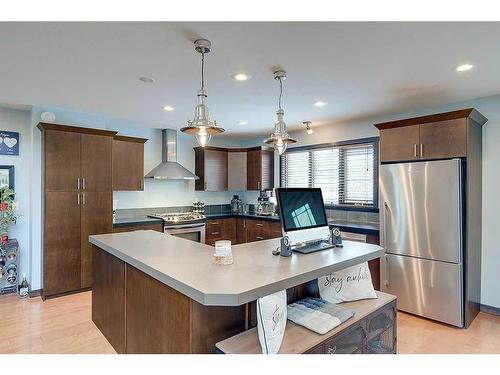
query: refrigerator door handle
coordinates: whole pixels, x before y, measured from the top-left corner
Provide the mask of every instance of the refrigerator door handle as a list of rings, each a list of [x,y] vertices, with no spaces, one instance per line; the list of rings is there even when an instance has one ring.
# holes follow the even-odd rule
[[[386,254],[385,257],[385,277],[384,284],[386,288],[388,288],[390,283],[389,270],[390,272],[389,265],[389,258]]]
[[[388,202],[384,202],[384,233],[383,231],[384,239],[384,248],[387,253],[388,250],[388,215],[386,214],[390,214],[390,209],[387,203]]]

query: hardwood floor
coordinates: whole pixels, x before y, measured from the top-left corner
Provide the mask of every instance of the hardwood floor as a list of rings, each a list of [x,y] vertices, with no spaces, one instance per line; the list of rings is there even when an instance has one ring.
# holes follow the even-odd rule
[[[21,300],[14,295],[0,296],[0,316],[2,316],[2,340],[0,340],[0,353],[116,353],[91,320],[91,291],[76,294],[43,301],[39,297]],[[458,329],[400,312],[398,312],[398,353],[493,353],[500,354],[500,317],[483,313],[478,316],[467,330]]]
[[[400,312],[398,312],[398,353],[415,354],[458,354],[462,353],[473,354],[500,354],[500,317],[482,312],[477,316],[468,329],[460,329],[437,323],[436,322]]]
[[[18,299],[14,294],[0,296],[0,315],[2,319],[2,338],[0,342],[0,353],[116,353],[91,320],[91,291],[77,294],[47,300],[43,302],[40,297],[25,299]]]

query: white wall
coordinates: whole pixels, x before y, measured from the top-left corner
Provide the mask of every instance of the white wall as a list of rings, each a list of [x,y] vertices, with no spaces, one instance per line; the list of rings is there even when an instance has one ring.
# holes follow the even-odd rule
[[[18,239],[19,245],[19,276],[25,273],[29,279],[30,269],[30,226],[31,222],[30,201],[30,182],[31,168],[30,163],[32,156],[30,125],[30,111],[5,108],[0,108],[0,130],[12,131],[19,132],[19,156],[0,156],[0,165],[14,165],[15,173],[15,184],[14,188],[16,193],[15,199],[18,204],[18,213],[20,216],[15,225],[12,225],[9,230],[9,237]]]
[[[487,305],[500,308],[500,284],[497,276],[500,271],[500,242],[496,236],[500,231],[500,200],[497,195],[500,190],[500,153],[498,149],[500,145],[500,95],[488,97],[441,106],[423,109],[417,111],[380,116],[347,123],[332,123],[319,127],[315,127],[313,135],[307,135],[305,129],[298,132],[291,132],[292,137],[298,139],[297,146],[349,140],[359,138],[377,136],[379,131],[372,125],[381,122],[455,110],[466,108],[475,108],[489,119],[483,127],[483,177],[482,182],[483,186],[482,247],[482,290],[481,303]],[[275,176],[277,185],[279,181],[279,160],[277,156],[275,160],[276,170]],[[245,143],[252,144],[263,138],[262,136],[257,138],[245,141]]]

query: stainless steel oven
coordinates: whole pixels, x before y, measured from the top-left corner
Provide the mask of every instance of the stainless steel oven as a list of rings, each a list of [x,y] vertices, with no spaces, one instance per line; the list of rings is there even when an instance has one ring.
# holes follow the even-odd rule
[[[195,223],[173,224],[166,224],[164,227],[164,233],[170,234],[176,236],[194,241],[196,242],[205,243],[205,223]]]

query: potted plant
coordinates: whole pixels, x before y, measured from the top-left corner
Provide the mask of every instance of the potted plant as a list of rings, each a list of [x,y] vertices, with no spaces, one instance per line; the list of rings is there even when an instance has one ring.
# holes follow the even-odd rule
[[[15,223],[18,218],[16,211],[17,207],[14,201],[14,191],[7,186],[5,186],[0,188],[0,246],[8,242],[8,232],[9,226],[13,223]]]

